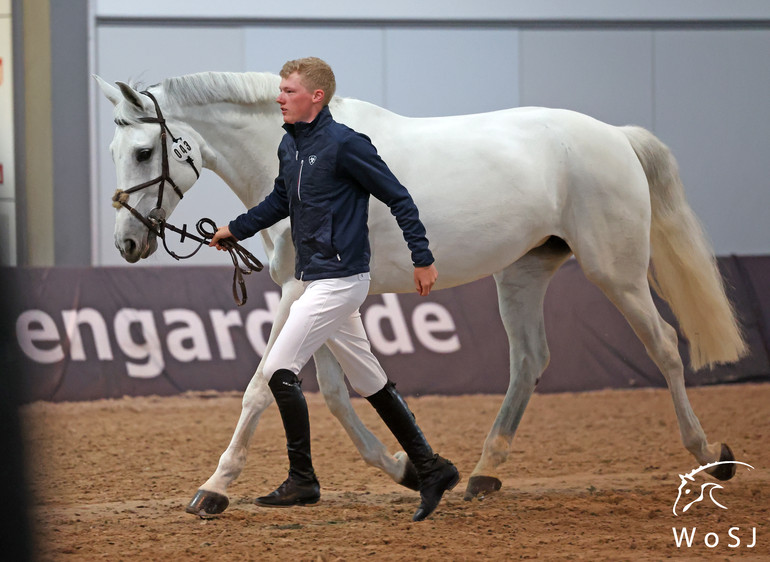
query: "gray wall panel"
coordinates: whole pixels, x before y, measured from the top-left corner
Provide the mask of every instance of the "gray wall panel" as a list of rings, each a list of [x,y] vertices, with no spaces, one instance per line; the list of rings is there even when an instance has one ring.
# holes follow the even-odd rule
[[[529,30],[521,32],[521,105],[567,108],[582,112],[615,125],[635,124],[650,128],[653,124],[652,73],[652,32],[643,30]]]
[[[337,83],[337,93],[341,96],[362,99],[379,105],[383,104],[384,77],[382,70],[384,64],[383,43],[383,30],[377,27],[293,26],[259,26],[245,28],[245,71],[269,71],[277,74],[287,60],[310,56],[317,56],[327,61],[334,70]]]
[[[770,252],[770,224],[765,217],[770,206],[770,108],[770,68],[767,57],[770,52],[770,30],[656,31],[655,47],[656,73],[655,80],[656,132],[673,150],[678,159],[690,202],[705,225],[718,253],[764,254]]]
[[[55,252],[55,263],[60,266],[89,265],[92,261],[89,233],[84,230],[83,225],[88,224],[91,210],[90,169],[90,158],[88,140],[89,121],[88,88],[88,6],[85,0],[74,0],[66,3],[50,2],[51,20],[57,24],[51,27],[51,65],[52,111],[52,141],[56,149],[53,153]],[[83,142],[71,142],[76,138]]]
[[[385,104],[388,109],[409,117],[423,117],[475,113],[513,107],[518,104],[518,31],[511,29],[479,28],[464,29],[450,28],[393,28],[386,31]]]

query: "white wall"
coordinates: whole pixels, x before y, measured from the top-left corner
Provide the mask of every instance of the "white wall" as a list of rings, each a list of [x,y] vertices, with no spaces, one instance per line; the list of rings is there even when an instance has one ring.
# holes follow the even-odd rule
[[[13,89],[12,25],[10,0],[0,0],[0,266],[16,265],[16,231],[14,133]]]
[[[131,0],[96,0],[96,13],[105,18],[218,19],[325,20],[456,21],[542,21],[557,20],[583,21],[587,20],[610,21],[624,20],[639,21],[767,19],[770,8],[766,0],[513,0],[419,0],[389,0],[385,2],[350,0],[295,0],[289,3],[269,2],[249,0],[228,0],[224,2],[211,2],[207,0]]]
[[[770,48],[770,29],[689,29],[639,29],[530,30],[522,32],[520,88],[522,105],[542,105],[575,109],[616,125],[635,124],[649,128],[671,147],[678,160],[690,203],[702,221],[719,254],[770,254],[770,222],[765,219],[770,197],[770,159],[765,156],[770,148],[770,111],[768,104],[770,89],[770,66],[766,63]]]
[[[328,59],[339,79],[338,94],[361,98],[406,115],[421,116],[479,112],[519,105],[543,105],[576,109],[614,124],[634,123],[650,128],[672,147],[679,160],[691,204],[703,220],[719,254],[766,254],[770,252],[770,221],[764,220],[770,197],[766,178],[770,177],[770,112],[767,108],[770,68],[766,61],[770,48],[770,2],[724,2],[579,2],[525,2],[421,3],[409,10],[398,2],[372,8],[366,3],[331,2],[322,5],[300,1],[278,9],[251,2],[232,2],[214,7],[207,2],[160,2],[96,1],[95,71],[109,81],[139,78],[148,85],[168,76],[206,70],[277,71],[285,60],[312,54]],[[116,180],[107,149],[113,130],[110,104],[94,93],[97,98],[98,247],[94,259],[97,264],[123,264],[112,244],[113,210],[109,204]],[[174,222],[193,224],[203,215],[223,223],[243,209],[218,178],[208,172],[178,207]],[[221,254],[201,252],[194,262],[222,264]],[[601,20],[635,19],[649,24],[600,24]],[[150,263],[177,263],[158,252]],[[182,14],[187,18],[205,18],[195,25],[175,19]],[[559,20],[559,24],[526,24],[540,19],[544,22]],[[302,23],[287,18],[304,12]],[[442,21],[418,22],[432,15]],[[719,24],[696,23],[720,19]]]

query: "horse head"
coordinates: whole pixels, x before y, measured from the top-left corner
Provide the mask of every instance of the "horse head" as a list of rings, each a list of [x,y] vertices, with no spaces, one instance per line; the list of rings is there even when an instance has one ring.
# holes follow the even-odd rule
[[[197,180],[207,150],[202,138],[191,126],[173,115],[170,107],[161,111],[161,105],[168,105],[160,90],[140,92],[125,83],[117,82],[117,88],[94,76],[104,94],[113,104],[116,127],[110,150],[116,169],[118,189],[112,203],[117,209],[114,236],[115,245],[125,260],[133,263],[152,254],[157,248],[158,224],[171,214],[182,197]]]

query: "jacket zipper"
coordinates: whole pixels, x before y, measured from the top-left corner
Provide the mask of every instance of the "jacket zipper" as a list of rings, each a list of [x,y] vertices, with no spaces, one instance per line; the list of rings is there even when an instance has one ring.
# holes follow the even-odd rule
[[[302,173],[303,168],[304,164],[304,158],[301,162],[300,168],[298,176],[297,187],[297,196],[299,201],[301,201],[301,193],[300,188]]]
[[[300,168],[298,176],[297,185],[297,198],[301,203],[301,182],[302,172],[304,165],[304,159],[302,159],[300,164]],[[304,270],[300,272],[300,281],[302,281],[304,277]],[[298,157],[299,151],[298,153],[298,149],[295,153],[295,162]]]

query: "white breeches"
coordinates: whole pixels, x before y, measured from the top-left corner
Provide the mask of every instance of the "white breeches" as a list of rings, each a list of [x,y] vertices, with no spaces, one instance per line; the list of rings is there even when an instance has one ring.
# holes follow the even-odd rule
[[[289,316],[268,354],[263,367],[264,376],[269,380],[278,369],[288,369],[297,374],[319,347],[325,343],[339,362],[353,389],[365,398],[383,389],[388,379],[376,357],[372,354],[369,340],[364,329],[359,309],[368,293],[370,282],[370,273],[363,273],[344,278],[315,280],[307,283],[303,294],[291,306]]]

